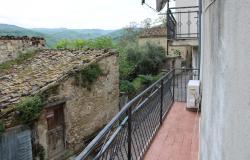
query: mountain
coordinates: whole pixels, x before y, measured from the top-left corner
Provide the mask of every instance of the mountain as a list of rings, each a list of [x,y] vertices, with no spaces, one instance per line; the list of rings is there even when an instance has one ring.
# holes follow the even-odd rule
[[[44,36],[43,34],[35,31],[33,31],[29,29],[27,29],[13,25],[5,24],[0,24],[0,35],[3,36],[8,35],[23,36],[27,35],[28,36]]]
[[[59,41],[63,39],[67,39],[71,40],[76,39],[92,39],[103,36],[110,36],[112,39],[117,40],[121,37],[123,33],[122,29],[114,30],[91,29],[77,29],[57,28],[33,28],[29,29],[20,27],[18,26],[6,24],[0,24],[0,36],[10,35],[17,36],[36,36],[43,37],[46,39],[47,47],[52,47]]]
[[[95,38],[106,35],[112,32],[114,30],[110,30],[92,29],[75,29],[57,28],[50,29],[44,28],[35,28],[31,30],[49,35],[58,39],[80,39],[78,38],[86,39],[90,39]]]

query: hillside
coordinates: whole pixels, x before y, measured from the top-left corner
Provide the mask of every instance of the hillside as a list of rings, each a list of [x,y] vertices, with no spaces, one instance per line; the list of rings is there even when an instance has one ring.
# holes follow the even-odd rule
[[[51,28],[53,29],[47,28],[35,28],[29,29],[7,24],[0,24],[0,36],[8,35],[19,36],[26,36],[24,35],[31,36],[36,36],[43,37],[46,39],[47,47],[52,47],[59,41],[63,39],[71,39],[69,40],[78,39],[92,39],[103,36],[109,36],[113,38],[111,39],[118,40],[119,40],[123,33],[122,29],[116,30],[112,30],[92,29],[77,29],[57,28]]]

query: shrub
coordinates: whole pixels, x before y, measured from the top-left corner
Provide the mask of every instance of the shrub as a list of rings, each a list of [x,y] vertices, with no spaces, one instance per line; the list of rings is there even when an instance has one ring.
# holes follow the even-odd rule
[[[93,44],[90,48],[104,49],[105,48],[113,48],[114,46],[111,38],[109,37],[105,37],[105,36],[103,37],[99,37],[94,40],[94,46]]]
[[[122,80],[120,83],[120,91],[123,92],[127,93],[129,97],[133,96],[135,93],[135,89],[132,83],[126,80]]]
[[[66,39],[64,39],[60,41],[56,44],[55,48],[58,49],[67,49],[71,48],[71,41]]]
[[[42,99],[38,96],[35,96],[31,97],[27,97],[19,103],[18,103],[16,108],[18,112],[22,122],[27,123],[31,122],[31,121],[35,120],[39,117],[41,112],[43,108]]]
[[[148,86],[149,86],[153,83],[159,79],[159,76],[145,75],[139,75],[139,79],[140,78],[143,85]]]
[[[60,49],[82,49],[86,48],[99,49],[109,48],[113,48],[116,46],[113,43],[112,39],[110,37],[102,36],[104,37],[99,37],[95,39],[84,40],[84,39],[69,40],[65,39],[58,42],[55,46],[55,48]]]
[[[161,74],[155,76],[149,75],[140,75],[136,78],[134,79],[132,83],[136,91],[140,91],[144,89],[152,84],[160,78]]]
[[[181,51],[179,49],[175,49],[173,52],[174,55],[176,55],[180,56],[181,55]]]
[[[129,46],[128,49],[127,47],[125,51],[127,55],[127,61],[133,64],[137,64],[140,60],[143,55],[141,54],[143,54],[139,47],[134,45],[131,45],[133,46]]]
[[[75,76],[75,78],[77,85],[79,85],[83,87],[85,87],[90,90],[91,89],[90,87],[97,79],[102,73],[102,70],[98,64],[91,64],[91,65],[84,69],[80,71],[80,73]]]
[[[132,64],[125,60],[119,60],[119,72],[120,80],[131,80],[135,77],[133,77],[133,73],[135,72],[135,65]]]
[[[165,56],[165,52],[164,48],[161,47],[153,44],[148,43],[144,46],[140,48],[138,47],[136,47],[130,48],[125,51],[127,54],[127,61],[131,63],[132,64],[134,64],[135,68],[136,75],[142,74],[146,75],[148,74],[157,75],[162,67],[166,58]]]
[[[77,49],[82,49],[86,47],[87,43],[87,41],[82,39],[77,39],[72,42],[73,43],[72,46]]]

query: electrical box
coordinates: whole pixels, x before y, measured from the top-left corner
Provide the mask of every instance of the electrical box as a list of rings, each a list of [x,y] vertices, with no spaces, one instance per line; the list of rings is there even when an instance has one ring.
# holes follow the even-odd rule
[[[198,80],[191,80],[188,82],[187,91],[187,108],[198,109],[199,105],[200,93],[200,81]]]

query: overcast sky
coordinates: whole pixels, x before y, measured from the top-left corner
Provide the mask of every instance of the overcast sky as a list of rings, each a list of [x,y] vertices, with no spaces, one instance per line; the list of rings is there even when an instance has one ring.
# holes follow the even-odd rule
[[[124,27],[133,21],[139,22],[146,18],[156,19],[160,15],[148,7],[144,5],[143,7],[141,4],[141,0],[0,0],[0,23],[4,23],[17,25],[22,27],[33,28],[85,28],[116,29]],[[155,8],[155,0],[146,0],[146,2]]]

